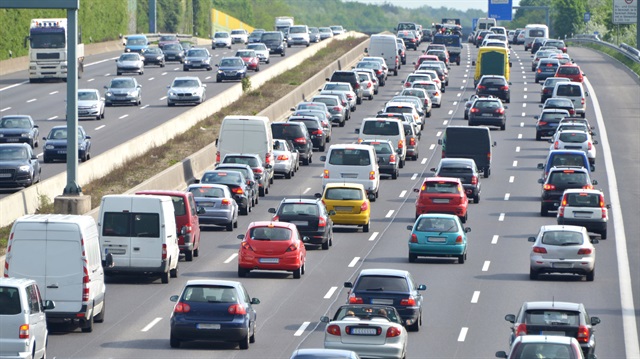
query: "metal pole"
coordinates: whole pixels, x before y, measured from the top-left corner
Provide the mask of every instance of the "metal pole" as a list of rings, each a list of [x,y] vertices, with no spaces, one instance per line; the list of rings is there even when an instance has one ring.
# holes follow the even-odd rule
[[[640,5],[639,7],[636,1],[636,12],[637,16],[636,27],[636,47],[639,51],[640,49]]]
[[[77,51],[78,29],[77,19],[78,9],[67,9],[67,96],[67,106],[66,110],[67,126],[67,184],[64,190],[65,195],[81,194],[81,189],[77,181],[78,157],[78,139],[77,135],[78,131],[77,96],[78,84],[78,64]]]
[[[156,0],[149,0],[149,33],[155,34],[156,32]]]

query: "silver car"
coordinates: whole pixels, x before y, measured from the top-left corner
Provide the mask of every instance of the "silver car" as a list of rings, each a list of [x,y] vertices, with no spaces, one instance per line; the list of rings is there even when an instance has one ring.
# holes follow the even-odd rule
[[[117,103],[140,105],[141,103],[142,91],[141,86],[133,77],[120,77],[116,78],[113,78],[108,86],[103,86],[106,90],[105,97],[105,106],[111,106]]]
[[[581,150],[586,153],[591,166],[595,165],[595,163],[597,152],[595,145],[598,144],[598,141],[593,140],[586,126],[583,127],[585,131],[579,130],[558,130],[554,138],[549,141],[554,141],[550,147],[550,150],[564,149],[575,150]]]
[[[274,150],[273,153],[275,160],[274,168],[275,174],[283,175],[287,180],[294,176],[298,166],[298,158],[297,151],[291,147],[287,141],[282,139],[273,139],[273,146]]]
[[[144,58],[140,54],[136,53],[122,53],[119,58],[115,60],[117,67],[117,75],[119,76],[125,73],[137,73],[140,75],[144,74]]]
[[[549,225],[541,227],[537,237],[529,237],[529,242],[534,242],[530,256],[530,280],[536,280],[541,273],[567,273],[572,274],[585,275],[587,281],[594,281],[595,269],[596,252],[593,244],[598,243],[598,239],[590,239],[585,227],[566,225]]]
[[[199,104],[205,101],[206,97],[206,85],[202,83],[198,77],[178,77],[173,80],[172,84],[168,86],[167,101],[167,106],[173,106],[177,103],[186,103]]]
[[[370,100],[373,100],[373,96],[375,92],[376,87],[374,81],[373,81],[370,73],[364,72],[357,72],[358,80],[363,90],[363,96]]]
[[[265,44],[261,43],[251,43],[246,46],[247,49],[254,50],[256,54],[260,61],[266,64],[270,64],[270,55],[269,50]]]
[[[104,119],[105,111],[105,99],[101,95],[97,89],[78,89],[78,118],[93,118],[97,120]]]
[[[183,65],[183,70],[188,71],[192,69],[204,69],[208,71],[212,71],[211,60],[211,56],[206,48],[201,48],[191,47],[186,53]]]
[[[377,76],[375,70],[371,69],[359,68],[355,70],[353,70],[357,73],[365,73],[369,74],[369,76],[373,84],[373,93],[374,95],[378,94],[380,84]]]
[[[349,83],[343,82],[328,82],[318,91],[325,92],[341,92],[345,94],[347,98],[351,111],[355,111],[357,103],[357,97],[355,92]]]
[[[224,31],[220,31],[215,33],[212,39],[212,49],[214,50],[217,48],[222,48],[227,47],[225,48],[231,49],[231,37],[229,33],[229,32]]]
[[[205,212],[198,215],[200,225],[213,225],[224,226],[227,231],[231,231],[238,226],[238,205],[231,193],[228,186],[220,184],[192,184],[186,189],[193,194],[197,206],[204,208]]]

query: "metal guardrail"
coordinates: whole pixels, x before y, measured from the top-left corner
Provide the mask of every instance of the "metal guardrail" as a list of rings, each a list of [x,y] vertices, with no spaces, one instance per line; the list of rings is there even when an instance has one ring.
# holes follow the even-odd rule
[[[640,64],[640,51],[628,45],[623,43],[619,46],[606,42],[593,39],[581,38],[568,38],[565,40],[580,43],[587,43],[600,45],[605,46],[614,50],[622,54],[628,58]]]

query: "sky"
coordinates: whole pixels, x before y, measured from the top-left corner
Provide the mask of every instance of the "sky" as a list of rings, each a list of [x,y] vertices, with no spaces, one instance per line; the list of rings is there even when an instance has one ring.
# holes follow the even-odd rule
[[[354,1],[378,5],[381,5],[385,3],[389,3],[397,6],[411,8],[416,8],[425,5],[435,8],[445,7],[458,9],[464,11],[471,9],[479,9],[484,11],[488,11],[488,0],[346,0],[349,1]],[[514,6],[518,5],[520,0],[513,0],[513,4]]]

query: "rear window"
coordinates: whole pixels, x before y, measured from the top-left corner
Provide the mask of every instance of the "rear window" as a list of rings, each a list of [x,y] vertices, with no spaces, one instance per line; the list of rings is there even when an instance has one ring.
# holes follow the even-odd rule
[[[185,202],[183,197],[173,196],[171,197],[173,204],[174,208],[175,216],[181,216],[186,214],[186,207]]]
[[[285,241],[291,239],[291,231],[289,228],[271,227],[255,227],[251,229],[249,235],[251,239],[255,240],[276,241]]]
[[[288,215],[303,215],[318,216],[319,213],[318,206],[314,204],[302,203],[286,203],[281,206],[279,211],[281,215],[287,216]]]
[[[214,184],[237,185],[241,185],[242,183],[241,177],[240,173],[234,172],[228,171],[230,172],[221,172],[205,173],[200,182],[204,184],[210,183]]]
[[[238,297],[236,289],[232,287],[222,286],[187,286],[184,291],[182,296],[181,301],[186,302],[192,302],[227,303],[237,303]]]
[[[458,226],[455,220],[448,218],[421,218],[416,225],[415,228],[416,231],[427,232],[433,232],[450,233],[458,231]]]
[[[575,75],[579,74],[579,72],[578,68],[574,67],[559,67],[558,69],[558,73],[561,74]]]
[[[338,104],[338,99],[336,98],[313,98],[312,102],[320,102],[325,104],[329,107],[337,106]]]
[[[388,143],[374,142],[364,142],[363,144],[371,145],[375,150],[376,154],[390,154],[394,153],[392,146]]]
[[[558,87],[556,91],[556,95],[559,96],[567,96],[572,97],[579,96],[583,95],[581,90],[578,86],[570,85],[566,85],[562,84],[564,85],[558,85]]]
[[[574,351],[569,344],[558,344],[545,342],[547,343],[521,343],[516,346],[510,354],[510,358],[515,359],[544,358],[578,359],[576,356]]]
[[[225,193],[223,189],[219,188],[211,187],[196,187],[194,188],[190,188],[189,190],[192,194],[193,192],[194,197],[217,198],[223,198],[225,197]]]
[[[577,207],[600,207],[600,195],[593,193],[569,193],[565,195],[565,198],[568,206]]]
[[[253,168],[256,167],[260,167],[261,165],[260,161],[257,158],[253,157],[241,157],[229,156],[225,156],[222,163],[232,163],[243,164],[248,165]]]
[[[346,83],[328,83],[327,85],[326,83],[323,89],[328,91],[330,90],[343,91],[351,91],[350,85]]]
[[[102,225],[102,233],[104,236],[125,237],[137,237],[156,238],[160,236],[159,232],[160,228],[159,213],[142,213],[120,212],[105,212]]]
[[[293,138],[304,137],[304,133],[302,129],[298,126],[291,125],[287,124],[280,125],[271,125],[272,133],[274,138],[287,139]]]
[[[551,176],[549,180],[549,183],[557,185],[572,185],[587,184],[587,174],[583,172],[565,171],[556,171],[551,173]]]
[[[325,198],[329,200],[363,200],[363,193],[360,189],[356,188],[328,188],[325,194]]]
[[[551,162],[551,166],[580,166],[584,167],[585,163],[584,156],[576,154],[560,154],[554,155]]]
[[[13,315],[20,314],[21,310],[21,305],[19,293],[18,289],[13,287],[0,287],[0,315]]]
[[[583,133],[568,133],[564,132],[560,134],[560,141],[570,143],[582,143],[586,141],[587,139],[587,135]]]
[[[423,191],[430,193],[453,193],[457,194],[459,191],[458,184],[454,182],[448,182],[443,181],[439,182],[427,182],[425,190],[423,186]]]
[[[332,149],[329,158],[329,164],[334,165],[364,166],[368,166],[371,165],[370,155],[369,151],[361,149]]]
[[[293,122],[299,122],[304,123],[307,128],[310,129],[316,129],[321,127],[317,120],[295,119],[291,119],[288,121]]]
[[[527,310],[525,314],[525,323],[535,325],[563,325],[578,326],[580,323],[580,313],[575,311],[561,310],[544,310]]]
[[[385,291],[406,292],[410,291],[409,290],[408,284],[406,279],[402,277],[384,276],[361,276],[355,285],[354,288],[355,291],[378,291],[376,292]]]
[[[529,30],[529,37],[544,37],[545,33],[545,31],[543,30]]]
[[[366,121],[363,128],[362,133],[366,135],[396,136],[399,135],[399,129],[398,122],[394,121],[377,120],[375,121]],[[387,107],[386,112],[403,113],[411,113],[413,108],[406,106],[408,107]]]
[[[551,245],[565,246],[570,245],[579,245],[583,244],[583,238],[582,233],[578,232],[566,231],[548,231],[543,234],[542,240],[542,244]]]
[[[457,177],[458,175],[465,174],[473,174],[473,172],[472,168],[468,167],[442,167],[438,172],[439,176],[446,177]]]
[[[567,117],[567,115],[563,113],[543,113],[541,116],[540,120],[543,120],[549,122],[560,122],[563,118]]]

